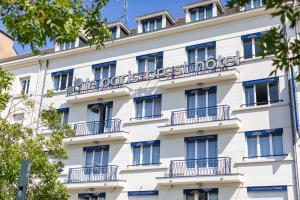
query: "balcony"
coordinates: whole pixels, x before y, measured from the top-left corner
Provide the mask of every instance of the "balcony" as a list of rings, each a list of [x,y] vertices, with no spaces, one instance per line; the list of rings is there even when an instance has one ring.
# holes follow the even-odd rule
[[[239,74],[235,67],[220,67],[212,69],[198,70],[200,69],[196,68],[195,64],[190,64],[192,65],[182,65],[182,67],[186,73],[178,74],[180,75],[175,75],[162,79],[158,82],[157,86],[166,89],[171,89],[181,87],[185,87],[195,85],[200,83],[204,84],[205,83],[217,82],[229,80],[234,80],[238,78]]]
[[[209,130],[232,129],[240,127],[240,121],[237,119],[232,117],[230,113],[230,106],[226,105],[222,105],[220,106],[208,107],[185,110],[175,111],[172,112],[171,117],[170,124],[165,126],[158,127],[162,134],[173,134],[189,132],[204,130],[202,131]]]
[[[121,120],[119,119],[112,119],[110,120],[98,121],[79,123],[74,124],[74,129],[75,133],[74,137],[69,138],[65,138],[64,141],[65,144],[76,144],[89,142],[100,141],[126,140],[127,139],[128,133],[121,131]]]
[[[180,160],[170,161],[170,166],[168,172],[165,177],[161,177],[157,178],[158,180],[158,184],[163,185],[183,185],[187,184],[208,183],[217,184],[224,183],[241,183],[240,174],[235,174],[231,173],[231,158],[225,157],[221,157],[217,158],[206,158],[202,159]]]
[[[100,81],[98,80],[92,81],[80,82],[81,80],[79,79],[74,82],[75,86],[72,86],[67,89],[67,96],[66,98],[68,102],[73,103],[77,103],[89,101],[99,99],[99,98],[104,99],[115,97],[126,96],[130,95],[130,90],[126,87],[123,85],[110,85],[106,87],[100,86]],[[78,83],[75,82],[78,81]]]
[[[113,165],[110,165],[106,166],[91,167],[77,168],[71,168],[69,169],[68,178],[66,185],[68,189],[79,189],[98,188],[103,189],[124,187],[124,182],[117,179],[118,166]]]

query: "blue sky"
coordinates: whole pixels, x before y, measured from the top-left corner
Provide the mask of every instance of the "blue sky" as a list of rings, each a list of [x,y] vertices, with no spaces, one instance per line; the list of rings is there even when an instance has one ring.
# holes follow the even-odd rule
[[[181,7],[186,4],[190,3],[197,2],[197,0],[128,0],[127,21],[126,25],[130,28],[136,28],[136,23],[134,19],[135,17],[143,15],[149,13],[162,10],[168,10],[174,18],[184,17],[184,13]],[[122,15],[123,6],[124,4],[124,0],[110,0],[106,6],[103,11],[103,17],[107,18],[108,22],[115,21],[119,20]],[[15,48],[19,54],[26,53],[30,52],[30,48],[26,47],[24,48],[15,42]],[[4,26],[0,23],[0,29],[6,31]],[[224,5],[227,0],[221,0]],[[51,47],[51,44],[47,45]]]

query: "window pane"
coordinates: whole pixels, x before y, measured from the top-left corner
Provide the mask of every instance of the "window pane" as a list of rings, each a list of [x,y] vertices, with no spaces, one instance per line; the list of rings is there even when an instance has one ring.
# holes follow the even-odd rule
[[[216,55],[216,50],[215,46],[211,46],[213,47],[208,47],[208,57],[214,57],[215,59]]]
[[[160,145],[153,145],[152,152],[152,163],[157,163],[155,164],[160,163]]]
[[[155,69],[155,58],[154,57],[150,57],[148,58],[147,59],[147,71],[154,71]]]
[[[192,11],[191,14],[191,20],[192,22],[197,21],[197,11]]]
[[[101,166],[101,158],[102,154],[101,156],[102,151],[99,149],[97,149],[96,151],[95,149],[94,160],[93,166]]]
[[[194,194],[186,194],[186,200],[194,200]]]
[[[145,59],[140,59],[142,60],[138,60],[138,73],[144,73],[145,71]]]
[[[116,72],[116,66],[115,65],[111,65],[110,72],[110,77],[109,75],[110,78],[115,76]]]
[[[209,200],[218,200],[218,194],[216,193],[209,193]]]
[[[152,110],[153,112],[153,99],[149,99],[151,100],[145,100],[145,118],[150,118],[154,117],[151,115],[153,115]]]
[[[91,108],[89,109],[90,115],[90,121],[99,121],[100,119],[100,113],[99,115],[100,111],[99,108]]]
[[[103,150],[103,156],[101,165],[103,166],[107,166],[108,165],[108,161],[109,151],[110,150],[107,149]]]
[[[53,82],[54,80],[53,86],[54,84],[54,90],[58,90],[59,89],[59,85],[60,77],[59,75],[55,76],[54,75],[54,79]]]
[[[73,82],[73,73],[69,73],[68,83],[68,87],[72,86]]]
[[[208,91],[208,114],[209,116],[213,116],[217,115],[217,96],[216,91]]]
[[[156,29],[161,29],[162,27],[162,19],[160,19],[156,20],[157,25],[156,23]]]
[[[136,118],[138,119],[142,118],[143,108],[143,101],[136,101]]]
[[[148,146],[143,146],[143,164],[150,164],[150,145],[146,145]]]
[[[93,151],[86,151],[86,154],[85,167],[92,167],[93,163]]]
[[[273,134],[272,139],[273,155],[282,155],[283,153],[283,148],[282,135],[274,135]]]
[[[195,98],[196,98],[195,94],[189,94],[187,97],[187,104],[188,114],[187,112],[188,118],[192,118],[195,117]]]
[[[274,83],[270,83],[269,86],[269,90],[270,102],[272,103],[276,102],[274,103],[278,102],[279,98],[278,85],[278,83],[276,82]]]
[[[95,69],[95,80],[100,80],[101,76],[101,68],[97,68],[99,69]]]
[[[67,124],[68,123],[69,111],[68,113],[67,111],[63,113],[63,124]]]
[[[245,10],[247,10],[251,9],[251,0],[249,1],[245,4]]]
[[[195,50],[189,50],[188,53],[188,60],[189,64],[194,64],[195,62]]]
[[[254,8],[260,7],[261,6],[260,3],[261,0],[253,0]]]
[[[205,61],[205,48],[200,48],[202,49],[197,49],[197,61]]]
[[[257,155],[257,137],[255,136],[250,136],[252,137],[247,137],[248,154],[248,157],[256,157]]]
[[[252,86],[245,86],[245,94],[246,102],[246,106],[253,106],[254,104],[254,87]]]
[[[201,20],[205,19],[204,10],[204,8],[202,8],[198,11],[199,13],[199,20]]]
[[[255,56],[257,57],[261,55],[261,50],[260,46],[259,46],[261,42],[260,43],[260,38],[255,38],[254,42],[255,40]]]
[[[163,57],[161,56],[157,57],[156,58],[156,69],[164,68],[163,67]]]
[[[143,32],[147,32],[148,30],[148,22],[144,22],[143,25]]]
[[[261,105],[268,104],[268,93],[267,84],[257,84],[256,87],[256,99],[257,105]]]
[[[217,148],[217,140],[215,139],[209,139],[208,142],[208,158],[215,158],[213,159],[208,160],[208,163],[210,167],[214,167],[218,165],[218,163],[217,159],[214,159],[218,157]]]
[[[63,74],[61,77],[61,81],[60,90],[65,90],[66,89],[67,81],[67,74]]]
[[[208,7],[207,9],[206,7],[206,17],[207,19],[212,17],[212,7]]]
[[[161,115],[161,98],[158,98],[154,99],[154,117],[160,117]]]
[[[150,23],[150,31],[156,30],[155,29],[155,20],[151,20]]]
[[[207,166],[206,162],[207,163],[205,158],[207,158],[206,147],[206,140],[202,140],[204,141],[198,141],[197,146],[197,159],[200,159],[197,162],[197,166],[200,167],[205,167]]]
[[[102,79],[110,77],[109,76],[109,66],[105,67],[102,67]]]
[[[252,49],[252,38],[248,39],[244,39],[243,42],[244,58],[245,59],[247,59],[252,58],[253,54]]]
[[[137,165],[140,164],[140,154],[141,148],[139,147],[133,147],[133,165]]]
[[[192,159],[196,159],[195,154],[195,142],[187,142],[187,161],[188,159],[187,164],[186,162],[188,168],[194,168],[195,166],[195,161]]]
[[[197,96],[198,96],[198,102],[197,109],[198,107],[197,112],[198,117],[201,117],[206,116],[207,111],[206,104],[206,92],[199,92]]]
[[[269,135],[265,136],[261,136],[259,137],[260,139],[260,148],[261,156],[269,156],[270,154],[270,144]]]

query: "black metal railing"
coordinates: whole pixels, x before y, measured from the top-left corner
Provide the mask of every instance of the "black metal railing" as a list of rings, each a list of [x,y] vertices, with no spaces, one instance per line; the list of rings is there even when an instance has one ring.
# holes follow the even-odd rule
[[[106,166],[91,167],[77,168],[70,168],[69,170],[67,183],[75,183],[94,182],[111,181],[115,181],[117,180],[117,176],[118,166],[113,165],[110,165]]]
[[[75,136],[83,136],[101,134],[110,133],[119,132],[121,128],[121,120],[119,119],[109,119],[111,120],[97,121],[90,122],[78,123],[74,124]]]
[[[223,105],[219,106],[207,107],[192,109],[176,111],[173,111],[171,115],[171,125],[178,125],[189,124],[206,122],[217,121],[226,120],[230,119],[230,106],[226,105]]]
[[[279,100],[267,101],[257,102],[242,104],[241,107],[249,107],[258,106],[265,105],[276,104],[284,102],[284,100],[278,99]]]
[[[175,160],[170,162],[169,172],[168,172],[167,176],[170,177],[174,177],[195,176],[216,175],[220,175],[231,174],[231,158],[227,157],[220,157],[218,158],[209,158],[199,159],[179,160]]]

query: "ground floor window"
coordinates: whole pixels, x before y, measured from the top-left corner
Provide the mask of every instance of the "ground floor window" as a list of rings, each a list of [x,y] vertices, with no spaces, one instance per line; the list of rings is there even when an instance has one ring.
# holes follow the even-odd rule
[[[128,192],[128,200],[158,200],[158,190],[153,190],[149,191],[132,191]]]
[[[104,193],[82,193],[78,194],[78,199],[81,200],[105,200],[105,198],[106,194]]]
[[[255,187],[248,187],[247,190],[248,200],[286,200],[288,199],[287,194],[287,186],[259,186]]]
[[[211,188],[209,189],[186,189],[184,190],[185,200],[218,200],[218,189],[216,188]]]

